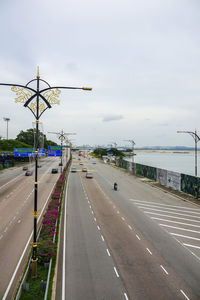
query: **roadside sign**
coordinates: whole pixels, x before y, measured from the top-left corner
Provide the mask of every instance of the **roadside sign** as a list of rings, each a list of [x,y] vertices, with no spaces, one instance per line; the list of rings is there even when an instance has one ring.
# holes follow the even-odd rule
[[[35,157],[35,148],[14,148],[14,156],[17,157]],[[44,157],[46,156],[46,152],[45,148],[39,148],[38,152],[38,156],[40,157]]]
[[[61,146],[48,146],[48,156],[57,156],[55,157],[59,156],[62,156],[62,153]]]

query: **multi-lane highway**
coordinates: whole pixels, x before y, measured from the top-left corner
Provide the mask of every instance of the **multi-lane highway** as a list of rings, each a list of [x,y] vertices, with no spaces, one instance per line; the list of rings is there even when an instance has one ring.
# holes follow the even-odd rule
[[[22,171],[22,167],[18,167],[2,171],[0,174],[0,299],[12,299],[13,293],[27,259],[27,254],[30,249],[32,240],[31,236],[33,228],[33,219],[34,179],[34,172],[32,176],[25,176],[25,171]],[[59,160],[55,158],[46,158],[40,162],[41,168],[38,168],[38,219],[39,219],[47,200],[51,193],[59,174],[51,174],[51,169],[58,166]],[[29,170],[34,170],[34,165],[28,165]]]
[[[72,165],[77,167],[79,171],[75,173],[70,173],[65,201],[63,217],[55,298],[64,300],[95,299],[167,299],[200,299],[200,294],[200,207],[179,198],[144,182],[139,178],[133,176],[122,170],[103,163],[94,159],[82,159],[84,165],[80,165],[80,161],[75,157]],[[88,169],[93,170],[94,179],[87,179],[82,169],[85,165]],[[113,182],[118,182],[119,188],[118,192],[113,190]]]

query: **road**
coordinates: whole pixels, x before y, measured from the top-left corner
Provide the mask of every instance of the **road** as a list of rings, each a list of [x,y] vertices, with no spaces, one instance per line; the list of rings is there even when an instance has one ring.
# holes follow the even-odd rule
[[[11,299],[24,266],[27,260],[27,254],[31,247],[32,240],[30,237],[32,233],[33,227],[34,175],[30,176],[24,176],[25,172],[19,167],[5,170],[0,173],[0,253],[0,299]],[[51,170],[54,166],[58,167],[59,160],[55,158],[46,158],[39,164],[43,167],[38,168],[38,221],[46,202],[51,193],[59,174],[51,174]],[[34,169],[34,165],[28,165],[30,170]],[[22,263],[19,269],[16,268],[22,259]],[[8,289],[9,283],[11,285]]]
[[[200,299],[200,239],[199,235],[200,209],[196,206],[160,189],[154,187],[153,184],[145,183],[144,179],[138,178],[122,170],[93,159],[88,160],[82,159],[85,166],[93,171],[94,179],[86,179],[85,173],[81,172],[82,167],[77,159],[73,159],[73,165],[80,169],[80,172],[70,174],[65,205],[62,233],[63,238],[61,242],[56,293],[56,299],[127,299],[141,300],[146,299]],[[117,192],[113,190],[113,182],[118,182],[119,188]]]

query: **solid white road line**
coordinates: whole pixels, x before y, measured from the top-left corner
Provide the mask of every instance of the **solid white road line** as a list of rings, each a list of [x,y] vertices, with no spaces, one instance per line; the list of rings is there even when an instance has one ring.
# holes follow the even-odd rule
[[[14,271],[10,281],[6,290],[2,299],[3,300],[5,300],[6,299],[11,287],[15,277],[20,265],[22,260],[24,256],[28,246],[29,246],[31,238],[32,238],[33,232],[34,231],[32,231],[27,243],[22,254]],[[52,193],[53,187],[54,189],[56,182],[53,186],[52,190],[50,192],[44,205],[40,215],[37,222],[38,224],[43,213],[44,209],[45,208],[50,196]]]
[[[200,211],[200,209],[196,208],[191,208],[183,206],[179,206],[171,205],[163,204],[155,202],[143,201],[137,200],[133,200],[129,199],[134,202],[139,202],[140,204],[144,203],[144,204],[146,203],[150,205],[154,205],[166,207],[171,207],[184,209],[189,210],[195,210]]]
[[[10,183],[18,178],[23,176],[25,174],[21,174],[19,175],[5,184],[0,187],[0,189],[1,189]]]
[[[168,212],[166,211],[170,212],[174,212],[172,211],[178,212],[176,211],[181,212],[185,212],[183,213],[187,212],[187,211],[180,209],[168,208],[163,207],[161,211],[161,207],[160,206],[158,210],[156,205],[156,207],[151,205],[140,204],[139,206],[138,204],[138,208],[153,210],[157,211]],[[200,215],[200,211],[199,210],[197,211],[190,211],[190,214],[195,214]]]
[[[200,249],[200,247],[198,246],[193,245],[185,243],[183,243],[183,245],[189,247],[197,249]]]
[[[171,218],[178,219],[186,221],[195,222],[200,223],[200,221],[191,219],[184,218],[170,215],[161,214],[152,212],[144,211],[144,213],[149,214],[156,215],[162,217],[167,217]]]
[[[180,235],[182,234],[172,233],[170,231],[170,234],[176,236],[185,238],[195,240],[200,241],[200,239],[199,238],[195,238],[190,236]]]
[[[129,299],[126,293],[124,293],[125,299],[128,300],[129,300]]]
[[[200,233],[199,231],[198,231],[187,229],[182,228],[168,225],[164,224],[159,224],[159,225],[164,227],[176,229],[180,230],[185,231],[196,233]]]
[[[187,214],[173,212],[169,211],[171,212],[161,210],[159,209],[145,208],[146,209],[156,211],[164,212],[165,213],[169,213],[174,215],[178,215],[182,216],[191,217],[191,215]],[[200,217],[198,216],[192,216],[198,219],[200,219]],[[148,212],[146,211],[144,212],[149,214],[152,212]],[[153,212],[152,214],[154,214]]]
[[[191,300],[190,299],[183,291],[184,290],[180,290],[180,291],[184,296],[187,300]]]
[[[175,221],[164,219],[159,218],[155,217],[151,217],[151,219],[162,221],[169,222],[169,223],[173,223],[183,225],[187,225],[188,226],[200,228],[200,226],[198,225],[197,225],[186,223]]]
[[[64,214],[64,220],[63,241],[63,258],[62,275],[62,300],[65,300],[65,273],[66,257],[66,221],[67,209],[68,193],[68,185],[71,172],[69,175],[67,179],[67,183],[65,199]]]

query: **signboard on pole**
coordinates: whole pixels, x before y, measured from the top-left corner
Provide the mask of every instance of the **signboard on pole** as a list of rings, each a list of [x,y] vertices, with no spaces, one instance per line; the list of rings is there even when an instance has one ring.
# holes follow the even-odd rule
[[[35,148],[14,148],[14,156],[17,157],[35,157]],[[38,152],[38,156],[40,157],[44,157],[46,156],[46,152],[45,148],[39,148]]]
[[[48,146],[48,156],[52,156],[51,157],[53,156],[56,157],[54,156],[58,157],[62,156],[62,151],[61,146]]]

